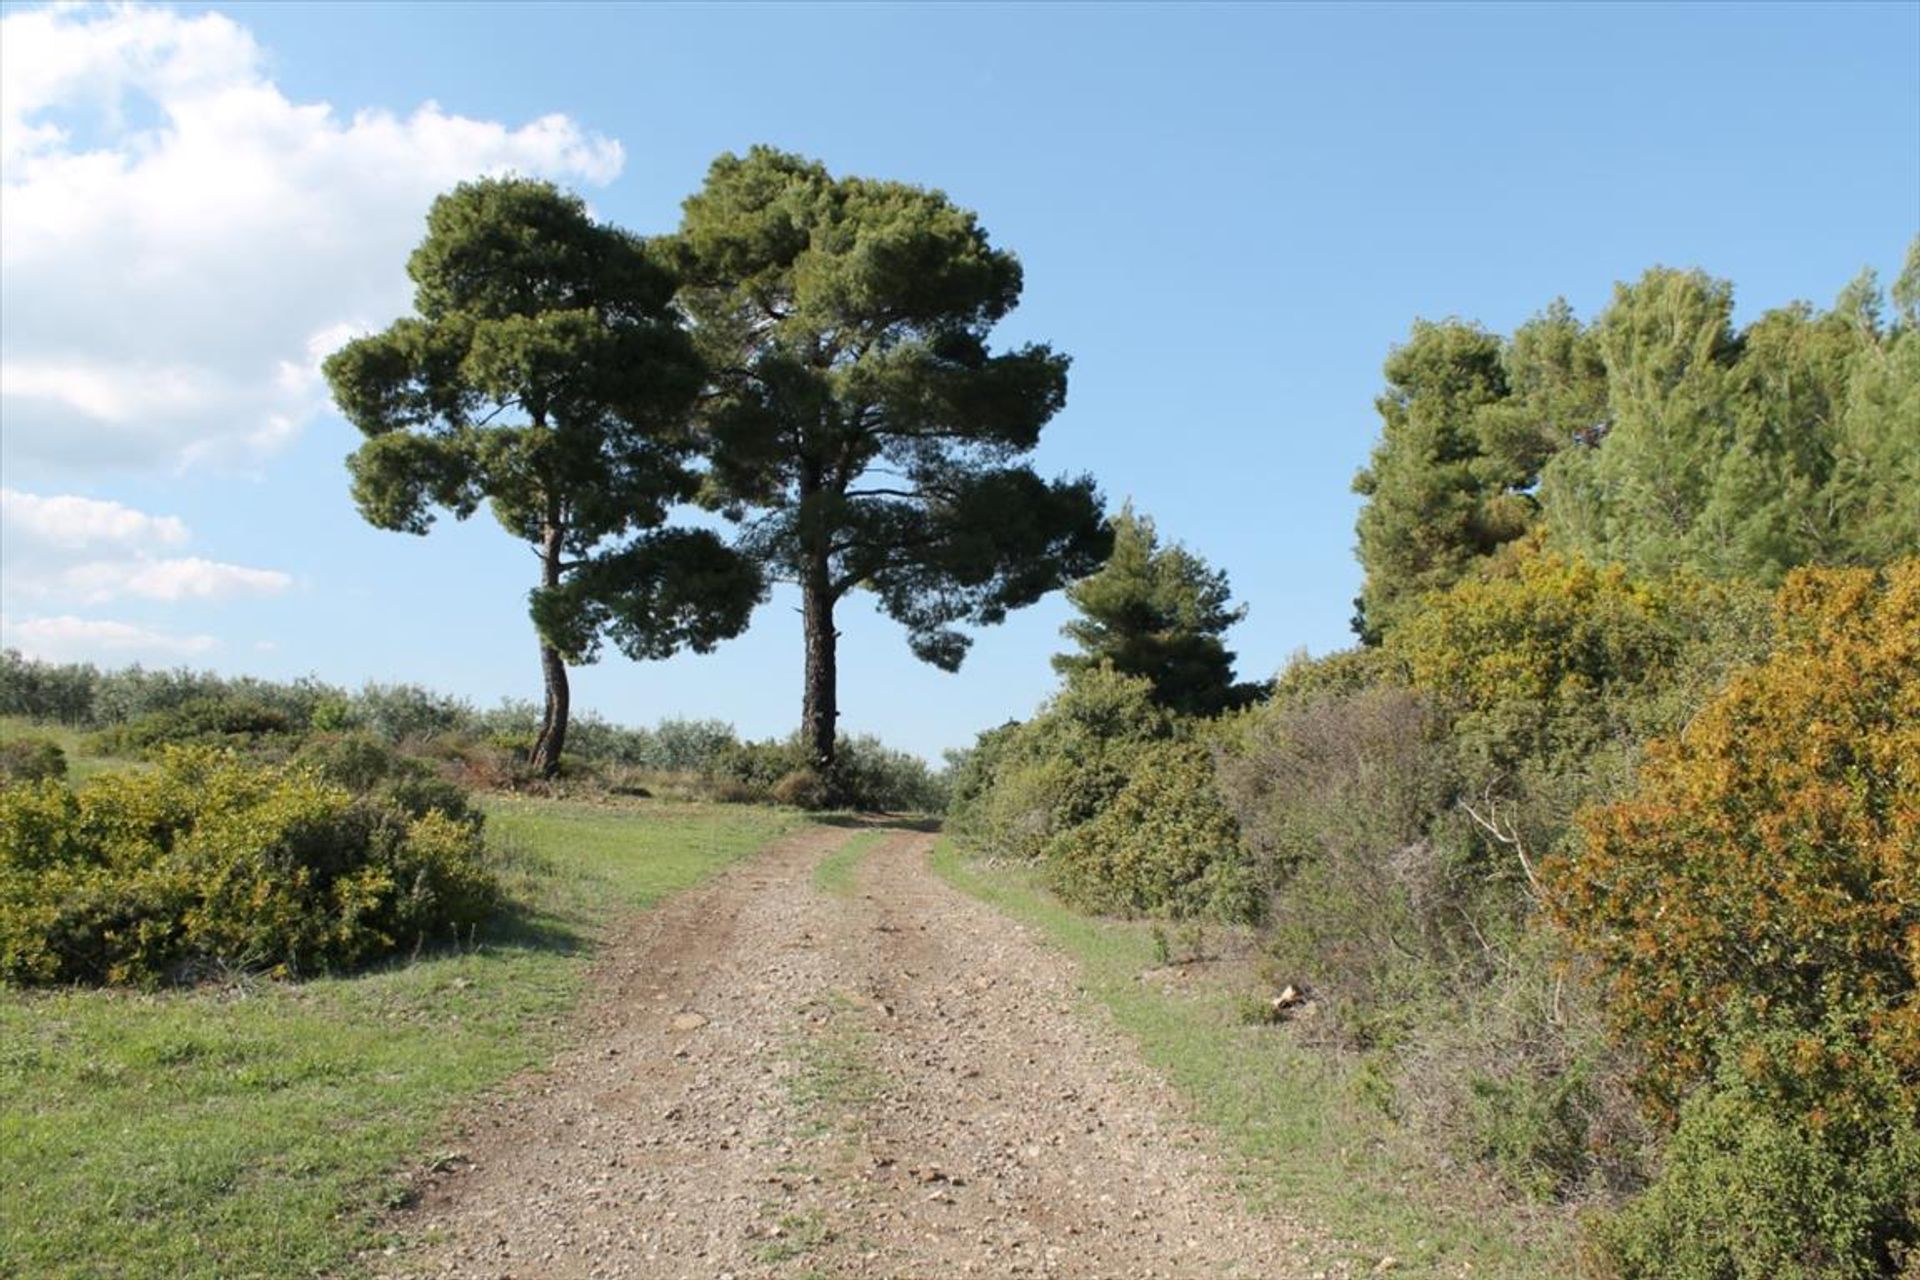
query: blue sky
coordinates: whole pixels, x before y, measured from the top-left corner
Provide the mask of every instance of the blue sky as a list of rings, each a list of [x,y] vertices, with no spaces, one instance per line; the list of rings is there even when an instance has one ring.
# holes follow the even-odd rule
[[[1047,340],[1074,357],[1068,408],[1047,431],[1038,460],[1048,472],[1088,471],[1222,570],[1251,612],[1232,637],[1245,676],[1270,675],[1293,651],[1341,648],[1357,583],[1349,483],[1373,442],[1380,363],[1416,317],[1462,316],[1505,331],[1560,295],[1586,317],[1649,265],[1699,266],[1736,283],[1742,319],[1797,298],[1827,301],[1865,265],[1891,279],[1920,223],[1920,4],[1699,6],[316,5],[0,9],[0,485],[0,642],[51,657],[428,683],[486,705],[540,688],[524,601],[533,561],[483,515],[417,540],[364,527],[348,502],[341,460],[357,441],[326,403],[315,361],[352,332],[384,326],[408,305],[403,264],[434,193],[481,172],[539,173],[580,191],[599,215],[644,234],[670,230],[713,156],[762,141],[820,158],[835,170],[944,188],[1026,264],[1026,297],[999,337]],[[1051,599],[982,634],[957,677],[915,663],[895,628],[857,597],[843,607],[843,723],[933,757],[1046,697],[1065,605]],[[636,724],[670,715],[719,716],[755,737],[788,731],[798,719],[802,651],[793,598],[776,593],[746,636],[711,655],[638,666],[616,658],[576,673],[576,704]]]

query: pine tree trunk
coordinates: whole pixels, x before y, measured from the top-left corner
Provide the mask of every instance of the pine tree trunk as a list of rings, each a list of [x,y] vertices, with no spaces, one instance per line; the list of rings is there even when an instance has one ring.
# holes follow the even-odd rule
[[[566,739],[570,707],[570,693],[566,665],[560,653],[543,639],[539,648],[545,696],[543,721],[528,758],[529,767],[542,777],[551,778],[558,773]],[[550,522],[544,532],[542,546],[542,585],[548,588],[557,587],[560,578],[561,533],[557,523]]]
[[[808,567],[802,583],[805,642],[805,684],[802,730],[811,765],[833,790],[836,761],[837,718],[837,637],[833,619],[834,602],[825,561]]]

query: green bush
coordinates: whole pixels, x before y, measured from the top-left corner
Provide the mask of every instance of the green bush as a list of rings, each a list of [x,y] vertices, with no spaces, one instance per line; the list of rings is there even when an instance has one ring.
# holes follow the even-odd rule
[[[293,739],[304,727],[288,710],[252,696],[223,695],[197,696],[165,709],[149,712],[126,724],[113,726],[95,735],[94,742],[101,754],[149,754],[168,746],[195,745],[253,748],[270,739]]]
[[[358,796],[370,796],[392,803],[410,816],[419,818],[434,810],[457,821],[479,824],[483,819],[464,788],[438,775],[428,761],[402,752],[382,740],[363,732],[311,736],[296,755],[295,760],[316,770],[322,777]]]
[[[1216,793],[1211,751],[1192,741],[1167,741],[1144,747],[1134,758],[1134,771],[1115,796],[1088,820],[1062,832],[1046,845],[1045,856],[1055,888],[1068,900],[1091,910],[1129,914],[1250,920],[1261,912],[1261,896],[1235,821]]]
[[[1828,1115],[1756,1083],[1730,1062],[1715,1082],[1695,1092],[1681,1108],[1679,1125],[1665,1153],[1659,1177],[1643,1196],[1592,1226],[1598,1272],[1623,1280],[1854,1280],[1920,1274],[1920,1132],[1911,1109],[1897,1101],[1901,1090],[1881,1063],[1882,1104],[1878,1115]],[[1805,1051],[1796,1035],[1774,1047],[1782,1055]]]
[[[494,908],[498,886],[483,864],[479,823],[429,807],[414,812],[389,797],[356,797],[310,768],[249,766],[225,751],[177,748],[164,751],[154,772],[106,775],[76,790],[54,780],[0,791],[0,976],[12,982],[160,982],[190,975],[197,966],[213,963],[297,976],[355,964],[474,926]]]
[[[1031,721],[986,733],[956,779],[952,816],[955,831],[1001,854],[1026,859],[1039,859],[1056,836],[1093,819],[1128,785],[1143,747],[1175,737],[1177,721],[1153,701],[1151,682],[1102,667],[1076,672]]]
[[[806,746],[797,734],[782,740],[712,742],[716,750],[711,766],[711,779],[722,787],[736,787],[743,797],[814,809],[838,807],[878,811],[938,812],[946,806],[945,789],[923,760],[906,752],[889,748],[870,734],[849,735],[838,739],[835,778],[823,779],[811,763]]]
[[[36,734],[27,734],[0,741],[0,782],[30,782],[66,776],[68,769],[65,752],[52,738]]]

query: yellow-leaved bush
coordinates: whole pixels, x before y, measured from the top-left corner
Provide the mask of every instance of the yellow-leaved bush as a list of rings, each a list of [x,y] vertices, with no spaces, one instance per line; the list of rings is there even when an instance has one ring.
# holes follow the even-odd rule
[[[217,965],[295,975],[353,966],[403,947],[450,938],[477,925],[497,904],[498,886],[484,862],[479,818],[384,796],[357,796],[308,767],[260,767],[208,747],[167,749],[155,770],[105,775],[75,789],[54,779],[0,790],[0,977],[15,983],[95,982],[147,984],[191,975],[198,966]]]
[[[1606,974],[1612,1023],[1646,1052],[1648,1096],[1669,1107],[1716,1066],[1719,1043],[1731,1029],[1793,1026],[1813,1032],[1847,1013],[1862,1043],[1888,1055],[1910,1087],[1920,1084],[1920,561],[1911,559],[1887,570],[1802,570],[1791,576],[1778,597],[1779,642],[1768,661],[1738,674],[1676,740],[1653,744],[1631,797],[1581,813],[1582,850],[1551,869],[1555,913],[1581,947],[1598,958]],[[1795,1061],[1774,1064],[1792,1074],[1824,1072],[1828,1052],[1808,1045]]]
[[[1595,1225],[1599,1271],[1631,1280],[1816,1280],[1920,1274],[1920,560],[1907,560],[1884,570],[1797,570],[1779,592],[1776,649],[1766,661],[1737,674],[1676,739],[1654,745],[1628,798],[1581,812],[1578,851],[1546,868],[1551,909],[1573,943],[1598,961],[1611,1029],[1638,1056],[1643,1097],[1674,1133],[1647,1193]]]

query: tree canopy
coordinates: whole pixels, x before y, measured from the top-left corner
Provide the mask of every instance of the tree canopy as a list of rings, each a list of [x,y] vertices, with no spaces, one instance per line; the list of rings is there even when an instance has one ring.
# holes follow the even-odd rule
[[[1062,626],[1063,634],[1079,646],[1079,652],[1055,655],[1052,665],[1065,676],[1105,664],[1125,675],[1147,678],[1159,704],[1179,713],[1209,715],[1249,701],[1258,689],[1234,684],[1233,653],[1224,647],[1224,632],[1245,616],[1245,607],[1233,607],[1227,577],[1179,544],[1161,546],[1152,519],[1135,513],[1129,504],[1114,520],[1114,548],[1104,567],[1067,588],[1067,597],[1082,616]]]
[[[529,601],[540,642],[547,711],[530,762],[545,773],[558,768],[569,714],[566,664],[593,661],[604,638],[634,658],[662,657],[685,645],[702,651],[742,630],[762,590],[757,571],[708,531],[668,527],[671,509],[697,491],[690,411],[702,384],[702,366],[672,308],[674,281],[637,237],[592,220],[581,201],[541,181],[489,179],[463,185],[433,203],[425,238],[409,259],[416,314],[345,346],[326,361],[325,371],[339,408],[367,438],[348,460],[354,498],[364,518],[378,527],[424,535],[442,509],[463,520],[486,501],[503,528],[537,550],[542,573]]]
[[[1797,565],[1879,565],[1920,550],[1920,335],[1914,320],[1920,289],[1920,240],[1891,294],[1893,319],[1870,271],[1848,285],[1828,310],[1799,303],[1769,311],[1742,330],[1733,325],[1733,287],[1702,272],[1656,268],[1616,288],[1610,305],[1588,326],[1558,302],[1505,338],[1461,322],[1421,323],[1386,362],[1381,439],[1354,486],[1366,499],[1356,527],[1365,580],[1354,625],[1363,638],[1375,643],[1427,593],[1447,588],[1525,530],[1543,523],[1553,547],[1648,576],[1683,571],[1775,585]]]
[[[701,190],[688,199],[671,254],[682,279],[680,297],[711,375],[698,417],[714,448],[705,499],[743,524],[742,546],[770,575],[802,589],[807,651],[803,729],[818,769],[831,774],[838,712],[834,607],[856,587],[872,592],[881,610],[906,627],[912,652],[945,670],[958,667],[970,643],[957,624],[990,624],[1098,565],[1109,543],[1090,478],[1043,479],[1023,460],[1065,400],[1068,359],[1042,343],[993,352],[989,332],[1019,301],[1023,273],[1014,255],[994,247],[974,216],[937,191],[895,182],[833,176],[817,163],[766,147],[716,159]]]

